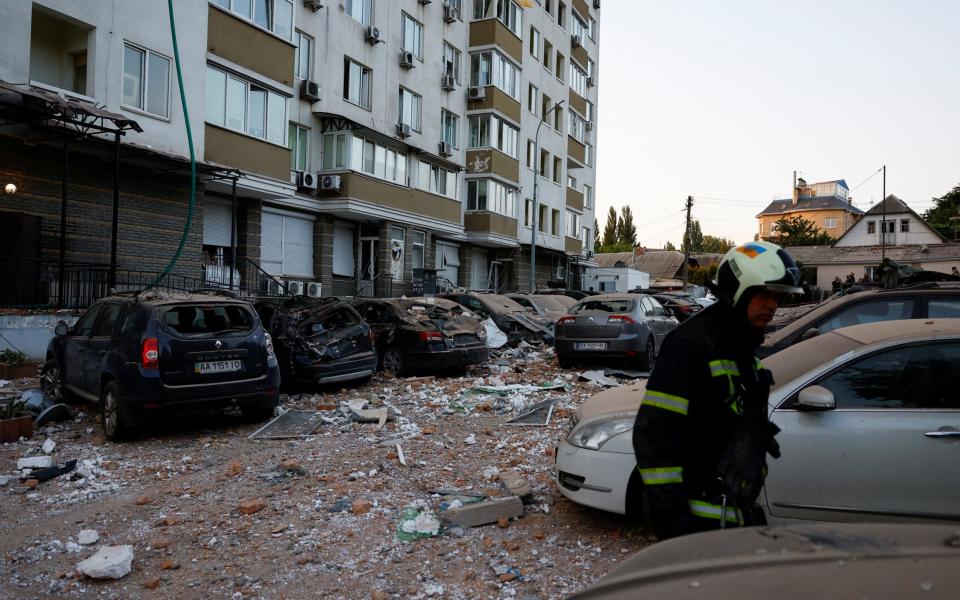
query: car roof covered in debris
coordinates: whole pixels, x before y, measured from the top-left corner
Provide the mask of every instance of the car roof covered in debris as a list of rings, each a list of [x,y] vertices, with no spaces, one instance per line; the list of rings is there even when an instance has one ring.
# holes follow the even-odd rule
[[[166,292],[155,290],[145,291],[115,292],[99,300],[102,301],[128,301],[133,300],[142,304],[160,305],[190,303],[212,303],[221,304],[225,303],[248,304],[245,300],[238,298],[227,290],[220,290],[184,292]]]

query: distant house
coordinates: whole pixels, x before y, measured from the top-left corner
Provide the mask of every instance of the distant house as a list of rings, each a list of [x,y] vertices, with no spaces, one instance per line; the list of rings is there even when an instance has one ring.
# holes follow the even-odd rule
[[[775,200],[756,216],[759,223],[759,239],[776,242],[779,235],[774,224],[779,220],[785,218],[789,219],[798,216],[814,223],[819,229],[835,238],[839,238],[863,215],[863,211],[853,206],[848,186],[843,179],[809,184],[802,178],[795,183],[792,198]]]
[[[884,257],[888,258],[900,264],[931,271],[936,271],[949,274],[954,266],[960,268],[960,244],[939,243],[929,245],[923,244],[901,245],[882,248],[878,245],[860,246],[798,246],[786,248],[791,256],[804,267],[816,269],[816,287],[830,291],[835,276],[845,281],[846,276],[852,273],[857,280],[865,275],[871,278]],[[814,281],[807,281],[809,285],[814,286]]]
[[[617,268],[630,269],[649,274],[649,286],[654,287],[675,287],[681,285],[683,258],[683,253],[678,251],[647,249],[639,247],[632,252],[600,253],[595,255],[594,259],[600,269],[604,271]],[[722,254],[703,253],[695,253],[690,255],[690,266],[704,268],[719,263],[723,256]],[[591,289],[588,282],[584,289]],[[601,291],[599,287],[594,291]]]
[[[873,207],[835,242],[833,246],[840,247],[884,245],[891,246],[901,246],[919,244],[941,244],[946,240],[932,228],[914,211],[904,202],[894,195],[888,195],[882,202]]]

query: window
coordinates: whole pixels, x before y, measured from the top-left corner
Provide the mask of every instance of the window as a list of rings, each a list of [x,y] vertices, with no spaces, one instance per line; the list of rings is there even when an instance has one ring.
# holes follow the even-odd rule
[[[470,134],[470,148],[492,147],[518,160],[518,144],[519,130],[498,116],[490,114],[469,116]]]
[[[323,136],[323,153],[322,170],[328,170],[350,168],[350,159],[348,134],[344,133],[331,133]]]
[[[457,177],[456,172],[423,161],[419,161],[416,173],[417,177],[416,187],[425,191],[455,199],[457,198]]]
[[[826,333],[835,329],[861,324],[892,320],[909,319],[914,315],[914,300],[882,301],[864,302],[843,310],[815,327],[822,333]]]
[[[561,28],[566,29],[566,5],[562,2],[558,2],[557,15],[557,23]]]
[[[522,37],[522,10],[518,4],[511,0],[474,0],[474,19],[478,19],[497,18],[518,37]]]
[[[557,132],[562,133],[563,131],[562,127],[563,117],[564,111],[559,108],[553,111],[552,115],[553,123],[553,127]]]
[[[549,225],[548,218],[548,207],[544,204],[540,204],[538,208],[538,217],[537,228],[539,232],[548,232]]]
[[[581,143],[586,143],[586,123],[582,117],[572,110],[568,110],[568,129],[569,135]]]
[[[540,153],[540,166],[539,175],[543,177],[548,177],[548,171],[550,163],[550,155],[548,151],[541,148]]]
[[[576,178],[568,174],[567,179],[567,187],[572,188],[570,189],[576,190],[577,186],[577,182]]]
[[[553,18],[554,17],[553,4],[553,0],[544,0],[544,9],[547,14],[548,15]]]
[[[349,157],[347,153],[346,133],[335,133],[324,135],[324,169],[333,168],[348,168],[400,185],[407,185],[407,159],[406,155],[393,149],[355,135],[351,139]]]
[[[399,91],[399,107],[400,123],[409,125],[412,130],[421,131],[421,106],[422,100],[421,96],[405,88],[401,87]]]
[[[565,59],[561,53],[557,52],[556,55],[556,64],[555,75],[559,80],[564,81]]]
[[[207,75],[207,106],[206,119],[209,123],[235,130],[284,146],[287,120],[286,97],[208,66]]]
[[[515,219],[515,207],[517,192],[516,188],[505,185],[497,181],[485,179],[472,179],[467,182],[467,211],[488,211]]]
[[[910,223],[909,219],[901,219],[900,222],[900,232],[905,232],[903,233],[909,232],[909,223]]]
[[[112,337],[122,306],[120,303],[115,303],[111,302],[105,304],[92,330],[91,337]]]
[[[580,239],[581,235],[581,228],[580,224],[581,220],[581,215],[568,209],[566,212],[566,226],[565,235],[568,237]]]
[[[949,300],[928,300],[928,318],[934,319],[941,318],[960,318],[960,300],[955,299]]]
[[[442,141],[446,142],[454,148],[459,148],[458,139],[458,135],[459,119],[457,115],[442,108],[441,126],[442,128]]]
[[[538,88],[532,84],[528,84],[528,101],[527,103],[529,111],[536,116],[539,116],[539,92]]]
[[[581,43],[588,37],[588,25],[576,11],[572,9],[571,14],[572,18],[571,23],[571,36],[579,36]]]
[[[314,42],[313,38],[297,30],[294,35],[294,41],[296,45],[295,56],[295,76],[300,79],[307,80],[312,78],[312,70]]]
[[[586,108],[585,117],[586,121],[593,123],[594,119],[594,106],[592,102],[586,100],[585,104]]]
[[[582,228],[580,238],[584,250],[589,250],[593,248],[591,241],[591,230],[588,228]]]
[[[412,266],[413,269],[420,269],[425,268],[425,248],[426,236],[425,232],[413,230],[412,233],[411,254]]]
[[[569,70],[570,78],[569,85],[572,90],[582,97],[586,97],[587,93],[587,88],[586,84],[587,76],[586,72],[579,67],[576,63],[571,60]]]
[[[876,233],[876,222],[874,221],[867,221],[867,232],[868,234],[872,234]]]
[[[837,219],[834,217],[828,217],[824,219],[824,228],[828,229],[837,228]]]
[[[552,102],[549,96],[542,94],[541,97],[541,104],[540,115],[545,122],[546,122],[549,112],[552,106]]]
[[[534,216],[533,209],[533,203],[532,199],[527,198],[525,201],[524,222],[524,226],[528,227],[532,227],[532,221]]]
[[[562,158],[556,155],[553,159],[553,176],[552,180],[556,183],[560,183],[562,175]]]
[[[297,276],[312,279],[314,275],[313,250],[314,221],[310,218],[264,210],[261,215],[261,265],[266,272],[275,275]]]
[[[536,150],[535,144],[533,140],[528,140],[527,143],[526,166],[531,170],[535,170],[536,164],[536,160],[535,156]]]
[[[371,70],[355,62],[348,58],[344,59],[344,81],[343,98],[348,101],[369,110],[370,108],[370,96]]]
[[[520,101],[520,69],[497,51],[487,51],[471,54],[471,86],[482,86],[493,85],[500,89],[516,100]]]
[[[597,23],[593,17],[588,17],[588,34],[591,40],[596,40],[597,27]]]
[[[402,30],[403,42],[402,49],[413,53],[418,59],[423,60],[423,28],[421,24],[405,13],[402,13]]]
[[[594,162],[594,147],[589,143],[585,143],[585,162],[587,166],[593,166]]]
[[[553,62],[553,46],[549,41],[545,40],[543,42],[543,56],[542,63],[545,69],[552,72]]]
[[[584,209],[591,209],[593,206],[593,188],[590,186],[585,184],[583,185],[584,205]]]
[[[538,60],[540,59],[542,38],[540,32],[532,26],[530,27],[529,48],[529,54]]]
[[[289,128],[288,142],[291,150],[291,169],[297,171],[303,172],[308,170],[308,129],[291,122]]]
[[[551,214],[551,229],[550,233],[555,236],[560,236],[560,211],[556,209],[552,209]]]
[[[443,53],[444,69],[444,74],[453,76],[457,84],[462,83],[461,74],[461,53],[458,49],[444,41]]]
[[[165,118],[169,118],[170,59],[145,49],[125,44],[124,51],[122,98],[122,105],[134,108]]]
[[[818,384],[833,392],[838,409],[910,409],[953,410],[960,409],[960,397],[955,392],[960,382],[960,345],[953,343],[942,343],[895,348],[871,355],[830,375]]]
[[[291,40],[293,19],[293,0],[215,0],[216,4],[253,23],[287,40]]]
[[[373,0],[344,0],[344,9],[347,14],[364,25],[370,25],[371,21]]]

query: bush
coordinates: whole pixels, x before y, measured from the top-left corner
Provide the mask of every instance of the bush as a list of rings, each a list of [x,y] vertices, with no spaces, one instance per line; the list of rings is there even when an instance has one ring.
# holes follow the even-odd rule
[[[10,349],[5,349],[0,352],[0,364],[5,364],[15,366],[26,364],[28,360],[28,356],[24,352]]]

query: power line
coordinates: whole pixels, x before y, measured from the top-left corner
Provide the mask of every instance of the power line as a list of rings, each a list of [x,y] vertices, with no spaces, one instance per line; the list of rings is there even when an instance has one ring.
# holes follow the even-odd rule
[[[863,185],[883,170],[883,166],[874,172],[863,181],[859,184],[850,190],[850,194],[851,193]]]

